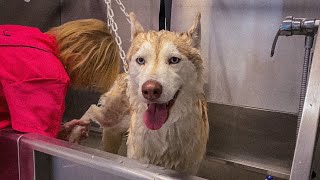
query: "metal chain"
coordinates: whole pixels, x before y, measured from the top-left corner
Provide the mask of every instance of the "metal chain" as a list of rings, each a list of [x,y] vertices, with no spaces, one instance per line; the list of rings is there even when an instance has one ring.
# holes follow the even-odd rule
[[[104,0],[107,6],[107,22],[109,29],[110,27],[110,32],[111,30],[113,31],[115,36],[115,40],[119,48],[120,57],[123,63],[123,68],[126,73],[128,70],[128,65],[126,59],[126,55],[123,49],[122,48],[122,41],[117,31],[118,29],[117,23],[115,22],[113,16],[114,18],[114,13],[111,6],[111,0]],[[120,0],[116,0],[122,11],[126,16],[128,22],[131,24],[128,13],[126,11],[124,6]]]
[[[116,1],[118,4],[121,10],[124,14],[125,15],[127,20],[129,23],[130,25],[131,23],[130,18],[128,12],[127,14],[126,9],[121,1],[122,0],[116,0]]]

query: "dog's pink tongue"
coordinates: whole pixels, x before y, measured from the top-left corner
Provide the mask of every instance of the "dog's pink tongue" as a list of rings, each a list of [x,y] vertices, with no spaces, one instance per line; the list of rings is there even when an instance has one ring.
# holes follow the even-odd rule
[[[168,117],[169,111],[166,106],[166,104],[151,104],[147,107],[149,108],[144,112],[144,122],[147,127],[148,128],[152,130],[157,130],[161,128],[162,126],[166,121]]]

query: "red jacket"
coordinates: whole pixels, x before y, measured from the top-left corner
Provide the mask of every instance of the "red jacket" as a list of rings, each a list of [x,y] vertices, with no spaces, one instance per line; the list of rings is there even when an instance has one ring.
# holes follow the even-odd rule
[[[14,130],[25,132],[33,132],[52,137],[56,137],[60,128],[65,105],[65,97],[69,83],[69,78],[62,64],[57,57],[57,46],[53,37],[42,33],[36,28],[14,25],[0,25],[0,129],[11,125]]]

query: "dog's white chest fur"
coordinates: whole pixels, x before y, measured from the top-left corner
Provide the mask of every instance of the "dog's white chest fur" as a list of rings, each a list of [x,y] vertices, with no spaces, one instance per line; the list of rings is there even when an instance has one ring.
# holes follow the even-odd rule
[[[197,171],[206,149],[207,133],[208,131],[206,121],[201,121],[202,117],[202,108],[200,102],[192,101],[189,107],[182,106],[186,109],[172,109],[178,111],[179,115],[174,112],[170,116],[167,123],[159,130],[149,130],[144,124],[142,120],[143,112],[144,107],[132,114],[131,124],[129,130],[129,134],[127,142],[128,152],[127,154],[129,158],[137,159],[146,163],[154,164],[168,168],[193,174]],[[179,106],[180,101],[184,101],[178,99],[175,106]],[[183,100],[184,96],[178,96]],[[169,123],[175,120],[175,123]]]

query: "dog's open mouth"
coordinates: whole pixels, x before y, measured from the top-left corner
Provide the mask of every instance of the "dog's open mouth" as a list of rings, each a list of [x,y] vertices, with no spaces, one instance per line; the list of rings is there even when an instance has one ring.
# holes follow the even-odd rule
[[[144,122],[147,127],[148,128],[152,130],[156,130],[160,129],[167,120],[168,119],[170,110],[174,104],[177,98],[180,91],[181,90],[178,90],[172,99],[166,103],[159,104],[157,103],[152,103],[148,104],[148,108],[144,113]]]

